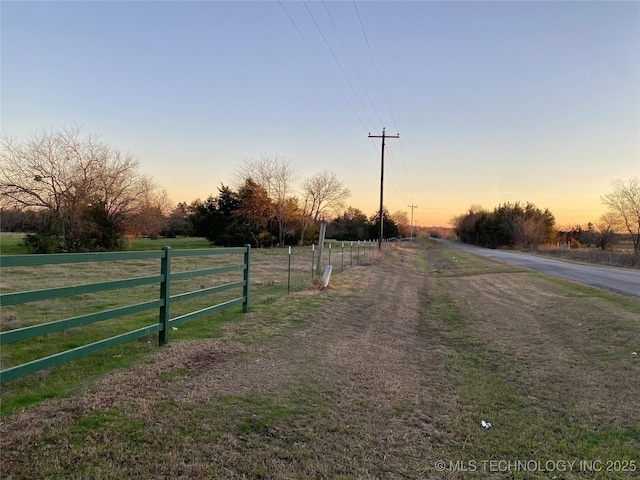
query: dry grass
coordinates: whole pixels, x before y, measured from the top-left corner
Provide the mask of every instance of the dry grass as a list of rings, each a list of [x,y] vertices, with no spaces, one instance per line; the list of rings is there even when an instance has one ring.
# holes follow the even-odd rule
[[[635,252],[631,249],[622,250],[604,251],[594,248],[572,249],[543,248],[536,251],[538,253],[566,260],[625,268],[640,269],[640,252]]]
[[[439,245],[420,248],[402,247],[370,266],[353,268],[336,278],[329,289],[310,288],[256,308],[241,321],[226,325],[221,338],[179,342],[159,351],[146,362],[101,378],[70,398],[52,400],[5,418],[0,426],[2,454],[0,465],[5,478],[524,478],[601,479],[638,478],[637,472],[460,471],[436,471],[435,461],[460,462],[499,460],[637,460],[640,438],[637,414],[640,409],[640,363],[630,352],[640,350],[637,323],[640,303],[596,290],[526,272],[462,252],[450,252]],[[494,423],[491,431],[480,428],[481,418]]]

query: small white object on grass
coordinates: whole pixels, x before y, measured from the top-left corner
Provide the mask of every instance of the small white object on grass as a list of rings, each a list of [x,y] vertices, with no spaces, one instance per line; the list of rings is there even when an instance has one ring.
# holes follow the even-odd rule
[[[172,327],[172,330],[176,331],[179,329],[176,327]]]
[[[636,352],[632,352],[631,354],[632,356],[636,356],[639,354]]]
[[[481,423],[482,427],[486,429],[490,429],[491,427],[491,423],[487,422],[484,420],[482,420]]]

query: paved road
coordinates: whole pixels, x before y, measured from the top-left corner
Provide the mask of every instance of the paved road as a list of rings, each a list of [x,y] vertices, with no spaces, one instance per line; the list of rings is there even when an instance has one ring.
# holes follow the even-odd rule
[[[584,265],[561,261],[539,256],[500,250],[487,249],[445,240],[439,241],[453,247],[495,259],[510,264],[519,265],[539,272],[564,278],[635,297],[640,298],[640,271],[628,269]]]

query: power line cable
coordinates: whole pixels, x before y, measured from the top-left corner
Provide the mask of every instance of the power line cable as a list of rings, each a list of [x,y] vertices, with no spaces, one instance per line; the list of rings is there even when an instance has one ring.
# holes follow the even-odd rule
[[[402,188],[403,186],[402,176],[398,172],[397,162],[395,160],[394,150],[390,147],[386,150],[390,153],[390,163],[394,174],[399,184],[396,189],[399,197],[400,197],[403,203],[412,203],[407,196],[407,192],[406,189]],[[394,177],[390,174],[389,178],[391,182],[395,184]]]
[[[325,9],[333,27],[339,39],[350,62],[357,77],[364,92],[367,97],[372,108],[380,123],[380,127],[382,127],[384,123],[376,108],[367,88],[366,87],[359,72],[342,37],[324,0],[321,1]]]
[[[400,149],[402,161],[404,169],[404,171],[407,181],[407,183],[412,200],[411,203],[415,203],[415,201],[413,193],[411,186],[411,177],[409,176],[407,166],[405,161],[404,150],[401,142],[399,142]]]
[[[322,68],[365,130],[370,131],[366,126],[365,123],[352,105],[331,74],[298,26],[283,4],[281,0],[277,0],[292,24]],[[303,0],[305,7],[342,73],[371,124],[375,124],[371,118],[359,97],[331,46],[322,31],[318,23],[310,10],[305,0]],[[346,46],[342,40],[326,6],[324,5],[332,23],[342,43],[370,102],[373,103],[361,77],[359,75]],[[380,75],[372,55],[372,52],[361,21],[359,18],[371,57],[390,113],[395,124],[386,93],[382,84]],[[398,187],[395,180],[390,175],[390,180],[394,190],[404,203],[414,203],[411,200],[407,200],[404,189]],[[397,180],[403,183],[402,178],[398,171],[393,153],[391,153],[393,167]],[[378,147],[372,139],[372,145],[377,154],[380,153]],[[381,122],[382,121],[378,112],[374,107],[374,111]]]
[[[344,77],[346,81],[365,114],[371,125],[375,126],[375,122],[372,120],[354,88],[346,73],[343,68],[341,63],[336,56],[334,51],[323,32],[307,4],[306,0],[303,0],[303,3],[325,43],[337,65]]]
[[[387,107],[396,131],[399,131],[398,127],[389,102],[376,62],[362,20],[355,0],[353,0],[353,3],[364,38],[378,79]],[[402,147],[402,143],[400,143],[401,155],[407,180],[408,181],[407,185],[413,199],[413,194],[404,156],[404,152]]]
[[[361,118],[348,100],[338,85],[329,72],[312,47],[289,13],[284,6],[281,0],[278,0],[278,2],[285,13],[301,37],[333,84],[340,94],[345,102],[349,107],[363,127],[365,131],[369,131],[363,120]]]
[[[373,65],[383,94],[389,111],[390,115],[395,127],[396,131],[399,131],[389,103],[388,98],[381,79],[377,65],[375,61],[371,47],[358,10],[357,5],[355,0],[353,0],[353,4],[364,36]]]

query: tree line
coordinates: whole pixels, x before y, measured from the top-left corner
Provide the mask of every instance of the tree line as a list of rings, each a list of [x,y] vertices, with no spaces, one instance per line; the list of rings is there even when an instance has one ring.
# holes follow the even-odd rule
[[[472,206],[467,213],[454,218],[455,232],[459,239],[463,242],[489,248],[510,247],[518,245],[535,248],[538,244],[553,243],[555,231],[555,218],[548,209],[542,210],[528,202],[522,205],[517,201],[515,204],[507,203],[502,204],[490,211],[478,206]]]
[[[327,236],[341,240],[371,240],[379,238],[379,214],[368,217],[359,209],[345,206],[351,192],[333,172],[322,171],[298,182],[298,173],[291,161],[274,154],[262,154],[260,158],[245,159],[235,173],[232,185],[219,185],[217,195],[172,206],[165,191],[148,176],[140,173],[137,159],[110,146],[94,135],[83,135],[76,126],[58,131],[42,131],[21,142],[3,135],[0,157],[0,227],[5,231],[29,232],[25,240],[34,252],[43,253],[112,250],[122,248],[124,235],[152,237],[185,235],[206,237],[213,245],[226,246],[248,244],[257,247],[311,243],[318,238],[318,222],[327,221]],[[400,211],[391,216],[385,209],[383,217],[385,237],[399,236],[407,231],[406,213]]]
[[[460,241],[488,248],[513,247],[535,248],[539,245],[562,243],[574,248],[584,245],[590,245],[605,250],[609,250],[620,236],[625,235],[632,241],[634,253],[640,252],[640,178],[634,177],[627,181],[617,180],[613,182],[613,191],[601,197],[601,201],[608,209],[595,223],[589,222],[585,228],[579,225],[566,228],[556,229],[554,215],[547,209],[541,210],[532,203],[504,203],[490,211],[479,206],[472,206],[467,212],[452,219],[455,232]]]

